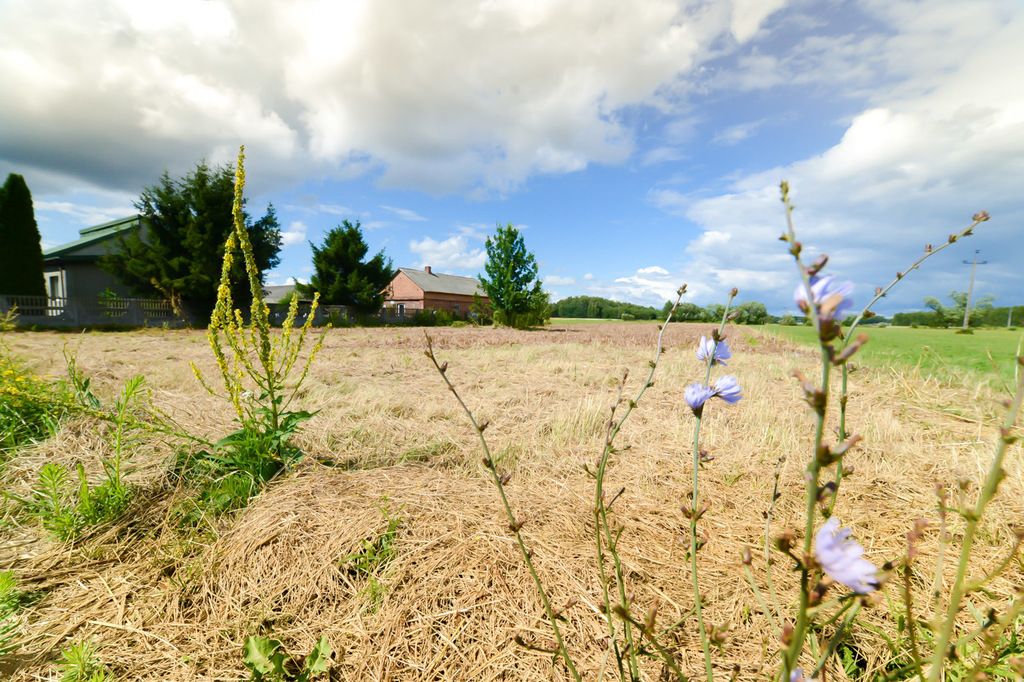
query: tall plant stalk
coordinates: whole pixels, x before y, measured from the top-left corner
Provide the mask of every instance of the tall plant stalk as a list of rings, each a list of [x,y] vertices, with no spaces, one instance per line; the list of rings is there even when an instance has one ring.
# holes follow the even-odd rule
[[[873,316],[872,308],[910,273],[917,269],[928,259],[962,239],[973,235],[973,229],[990,218],[986,212],[979,212],[973,216],[971,224],[959,232],[950,234],[945,243],[937,247],[927,245],[923,254],[919,257],[905,270],[899,272],[886,286],[877,288],[874,296],[863,308],[855,318],[847,330],[839,346],[840,353],[846,349],[854,337],[854,333],[861,322]],[[841,369],[841,380],[839,400],[839,441],[844,440],[849,437],[846,424],[847,420],[848,386],[849,366],[843,362]],[[838,490],[844,476],[844,465],[841,459],[836,466],[835,488],[828,506],[827,514],[831,516],[838,494]]]
[[[697,554],[699,549],[697,531],[697,523],[702,514],[699,496],[700,444],[700,434],[702,422],[702,412],[695,412],[695,422],[693,438],[691,507],[689,515],[690,525],[690,548],[691,578],[694,601],[694,608],[700,634],[706,677],[708,682],[712,682],[714,676],[710,648],[710,641],[703,615],[703,606],[699,580]],[[726,303],[718,329],[714,339],[717,345],[717,340],[722,337],[732,303],[738,292],[733,288]],[[714,349],[707,356],[703,385],[708,385],[715,359]]]
[[[618,648],[615,625],[612,617],[611,594],[605,561],[605,546],[611,555],[615,582],[618,590],[619,608],[627,615],[631,610],[625,584],[621,558],[618,552],[618,534],[614,532],[608,518],[608,504],[605,499],[604,485],[609,459],[615,451],[614,442],[625,422],[652,384],[663,349],[664,335],[687,288],[684,283],[677,291],[677,296],[659,331],[654,357],[649,363],[649,373],[634,398],[627,403],[621,416],[616,420],[617,409],[622,405],[622,392],[626,377],[620,385],[618,396],[612,408],[606,431],[604,446],[593,475],[595,479],[595,492],[594,505],[596,560],[602,593],[604,612],[608,627],[610,643],[618,665],[620,677],[625,677],[622,665],[622,653]],[[637,648],[633,635],[633,628],[630,618],[623,618],[623,634],[631,680],[639,680],[639,667],[637,659]]]
[[[525,522],[518,520],[513,512],[505,490],[505,484],[510,478],[510,474],[499,473],[498,466],[492,455],[484,433],[487,424],[480,423],[460,395],[447,375],[448,362],[440,363],[435,356],[431,337],[425,333],[427,348],[425,352],[469,420],[477,434],[484,457],[483,463],[499,495],[508,526],[516,541],[517,546],[532,578],[556,642],[556,649],[552,652],[560,656],[572,678],[577,682],[581,682],[582,678],[566,646],[558,621],[560,616],[553,607],[533,562],[533,552],[528,547],[520,531]]]

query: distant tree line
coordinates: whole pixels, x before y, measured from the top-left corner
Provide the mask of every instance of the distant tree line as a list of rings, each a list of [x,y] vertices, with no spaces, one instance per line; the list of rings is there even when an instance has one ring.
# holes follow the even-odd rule
[[[671,308],[673,302],[667,301],[660,310],[652,306],[645,306],[598,297],[588,296],[572,296],[552,304],[552,317],[569,317],[573,318],[646,320],[663,319]],[[688,302],[679,305],[672,320],[682,322],[700,322],[720,320],[724,311],[722,304],[714,304],[704,307]],[[734,307],[735,316],[734,321],[739,324],[757,325],[775,322],[776,318],[770,315],[762,302],[750,301]]]
[[[589,296],[573,296],[562,299],[555,303],[551,304],[551,317],[572,318],[615,319],[622,319],[624,315],[629,319],[649,320],[661,317],[661,311],[653,307],[611,300],[605,298]]]

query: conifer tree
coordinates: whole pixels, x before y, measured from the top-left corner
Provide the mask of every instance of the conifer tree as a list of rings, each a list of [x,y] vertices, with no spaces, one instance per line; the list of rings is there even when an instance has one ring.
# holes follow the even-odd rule
[[[46,296],[43,274],[43,261],[40,235],[35,218],[31,194],[23,176],[11,173],[0,190],[0,294],[38,296]]]
[[[309,285],[300,285],[299,290],[307,294],[320,293],[320,303],[351,306],[361,313],[368,314],[378,312],[383,302],[383,291],[395,276],[391,260],[385,258],[383,250],[367,260],[369,248],[364,239],[360,222],[345,220],[342,224],[330,230],[319,247],[312,244],[314,272]]]
[[[194,170],[177,180],[165,172],[157,185],[145,187],[136,205],[145,228],[122,237],[113,252],[102,258],[99,264],[141,295],[161,295],[172,301],[180,299],[190,313],[198,319],[206,319],[214,308],[226,241],[233,229],[232,206],[234,198],[234,167],[230,165],[212,167],[201,161]],[[260,279],[278,264],[282,241],[279,224],[273,206],[268,204],[266,213],[255,222],[243,208],[242,219],[248,231]],[[233,301],[244,310],[252,299],[243,264],[236,260],[231,279]]]

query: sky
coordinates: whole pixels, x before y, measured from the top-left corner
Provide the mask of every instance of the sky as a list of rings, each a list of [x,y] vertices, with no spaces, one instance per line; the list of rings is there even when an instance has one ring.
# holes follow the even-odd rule
[[[272,285],[310,277],[310,245],[343,220],[360,220],[372,252],[382,249],[398,265],[473,276],[483,270],[484,241],[499,223],[519,225],[551,297],[594,295],[660,306],[685,281],[688,300],[703,305],[722,301],[735,285],[742,300],[760,300],[776,313],[792,311],[797,272],[778,237],[786,225],[777,185],[784,178],[792,185],[797,233],[808,254],[828,253],[828,271],[856,283],[855,299],[864,302],[931,244],[938,245],[983,209],[993,217],[970,238],[934,257],[876,308],[882,313],[923,308],[923,297],[967,289],[970,260],[979,249],[976,295],[994,295],[997,305],[1024,304],[1024,4],[1019,0],[447,0],[438,3],[413,0],[92,0],[0,0],[0,173],[21,172],[29,183],[45,248],[72,240],[83,227],[134,213],[133,201],[165,171],[180,177],[202,159],[224,164],[246,144],[249,209],[256,215],[273,202],[284,232],[280,266],[266,276]]]

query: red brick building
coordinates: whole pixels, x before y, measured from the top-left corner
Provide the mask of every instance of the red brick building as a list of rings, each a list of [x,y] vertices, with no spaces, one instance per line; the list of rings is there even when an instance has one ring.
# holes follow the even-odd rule
[[[384,307],[394,307],[399,314],[421,310],[447,310],[459,317],[465,317],[469,312],[475,295],[487,303],[488,299],[476,278],[437,273],[433,272],[429,265],[422,270],[407,268],[399,268],[398,272],[385,291]]]

